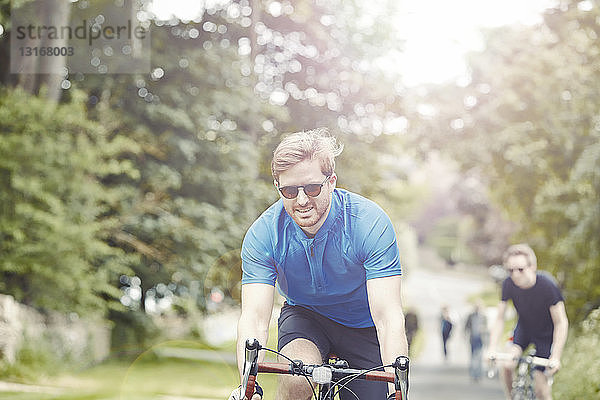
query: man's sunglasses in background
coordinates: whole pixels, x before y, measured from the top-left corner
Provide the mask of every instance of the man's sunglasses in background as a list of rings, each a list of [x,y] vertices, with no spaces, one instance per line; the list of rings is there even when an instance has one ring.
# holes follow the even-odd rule
[[[517,271],[521,273],[527,268],[519,267],[517,268],[507,268],[507,272],[512,275],[514,273]]]

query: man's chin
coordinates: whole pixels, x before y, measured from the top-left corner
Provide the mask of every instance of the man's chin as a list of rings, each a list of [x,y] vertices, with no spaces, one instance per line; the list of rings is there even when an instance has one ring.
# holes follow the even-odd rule
[[[314,218],[306,217],[308,218],[301,218],[297,216],[294,219],[294,220],[298,226],[299,225],[302,228],[309,228],[316,224],[315,223]]]

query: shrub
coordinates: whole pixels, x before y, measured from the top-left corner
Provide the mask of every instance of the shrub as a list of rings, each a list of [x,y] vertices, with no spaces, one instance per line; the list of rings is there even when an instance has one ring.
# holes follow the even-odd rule
[[[596,399],[600,398],[600,363],[600,321],[600,308],[593,310],[577,329],[578,335],[570,339],[563,356],[561,371],[556,377],[553,388],[553,392],[554,398],[560,398],[561,400],[580,399]]]
[[[135,358],[143,352],[151,347],[159,340],[161,332],[149,315],[141,311],[110,311],[110,318],[114,323],[111,338],[111,348],[116,357],[122,359],[128,359]]]
[[[62,363],[59,357],[48,340],[26,340],[18,350],[15,362],[11,364],[5,361],[0,362],[0,376],[13,379],[25,381],[34,381],[43,376],[48,376],[59,372]]]

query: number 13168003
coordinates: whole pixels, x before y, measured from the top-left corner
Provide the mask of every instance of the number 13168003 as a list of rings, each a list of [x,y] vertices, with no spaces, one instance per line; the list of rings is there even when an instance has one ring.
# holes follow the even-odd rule
[[[72,47],[19,47],[20,55],[25,57],[32,56],[74,56],[74,48]]]

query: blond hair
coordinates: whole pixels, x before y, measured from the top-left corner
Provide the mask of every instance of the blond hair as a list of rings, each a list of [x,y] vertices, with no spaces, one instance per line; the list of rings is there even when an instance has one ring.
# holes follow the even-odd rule
[[[297,132],[286,136],[274,151],[271,167],[273,178],[277,181],[281,173],[286,171],[302,161],[318,159],[320,163],[322,173],[326,176],[330,176],[334,173],[335,167],[335,157],[339,155],[343,149],[343,145],[336,143],[336,139],[332,136],[326,128],[318,128],[312,130]]]
[[[509,258],[513,256],[517,256],[522,255],[526,257],[529,266],[537,267],[537,259],[535,254],[532,248],[528,244],[522,243],[520,244],[516,244],[511,246],[504,252],[503,257],[503,264],[506,268],[506,264]]]

